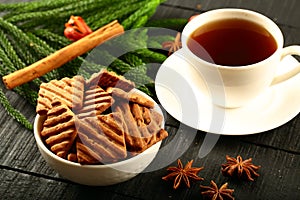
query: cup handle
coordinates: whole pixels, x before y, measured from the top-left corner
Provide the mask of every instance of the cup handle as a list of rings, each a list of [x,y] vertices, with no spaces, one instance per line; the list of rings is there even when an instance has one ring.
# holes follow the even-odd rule
[[[296,67],[289,71],[281,75],[275,77],[272,82],[271,85],[274,85],[282,82],[287,80],[291,78],[297,74],[300,73],[300,65],[299,63]],[[299,55],[300,57],[300,46],[294,45],[292,46],[290,46],[283,48],[283,52],[281,58],[281,60],[285,57],[289,55]]]

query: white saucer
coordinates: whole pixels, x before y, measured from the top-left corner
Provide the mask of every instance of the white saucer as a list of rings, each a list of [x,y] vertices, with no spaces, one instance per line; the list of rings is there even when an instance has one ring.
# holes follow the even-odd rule
[[[209,97],[199,90],[199,85],[202,84],[195,70],[184,57],[182,50],[179,50],[169,57],[161,66],[157,74],[155,82],[155,87],[157,96],[161,104],[167,112],[179,121],[193,128],[203,131],[217,134],[230,135],[245,135],[263,132],[281,126],[296,116],[300,110],[300,74],[282,83],[272,86],[263,94],[255,99],[248,105],[240,108],[232,109],[226,109],[213,105]],[[282,73],[286,70],[293,68],[299,64],[297,60],[291,56],[287,56],[282,62],[282,66],[279,66],[278,74]]]

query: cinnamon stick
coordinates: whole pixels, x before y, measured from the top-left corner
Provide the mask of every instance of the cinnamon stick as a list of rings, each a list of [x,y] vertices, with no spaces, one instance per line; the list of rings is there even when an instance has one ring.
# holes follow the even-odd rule
[[[124,32],[124,28],[119,24],[117,20],[116,20],[100,28],[92,33],[77,41],[65,47],[42,59],[22,69],[16,71],[10,74],[3,77],[3,81],[5,85],[8,89],[12,89],[18,86],[33,80],[53,70],[58,68],[64,64],[85,53],[108,40]]]

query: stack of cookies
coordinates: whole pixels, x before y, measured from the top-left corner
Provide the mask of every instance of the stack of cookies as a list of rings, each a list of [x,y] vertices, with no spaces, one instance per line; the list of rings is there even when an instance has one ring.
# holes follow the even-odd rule
[[[154,144],[169,136],[167,132],[161,128],[163,118],[160,113],[154,110],[154,102],[150,100],[137,91],[132,89],[135,87],[134,83],[112,72],[102,69],[99,73],[92,75],[89,81],[80,76],[75,76],[72,78],[64,78],[60,80],[54,80],[40,85],[39,95],[36,110],[37,114],[46,116],[41,133],[41,137],[46,145],[54,154],[65,159],[82,164],[105,164],[112,163],[123,160],[142,152]]]

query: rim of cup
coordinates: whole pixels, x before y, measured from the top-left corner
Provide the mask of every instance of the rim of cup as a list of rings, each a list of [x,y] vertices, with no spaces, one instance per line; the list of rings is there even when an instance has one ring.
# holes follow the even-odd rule
[[[185,52],[198,62],[204,64],[208,64],[217,68],[222,69],[247,70],[256,67],[257,64],[263,64],[268,61],[273,57],[280,53],[280,52],[283,47],[284,40],[282,32],[278,26],[273,20],[262,14],[255,11],[245,9],[235,8],[222,8],[208,11],[197,16],[190,21],[183,29],[181,38],[182,42],[182,46]],[[277,48],[274,53],[267,58],[261,61],[252,64],[241,66],[229,66],[221,65],[209,62],[202,59],[195,55],[187,46],[187,42],[190,38],[191,34],[198,28],[210,22],[219,20],[224,19],[233,19],[235,18],[242,19],[254,22],[268,31],[272,35],[276,42]],[[262,22],[264,24],[262,27]]]

